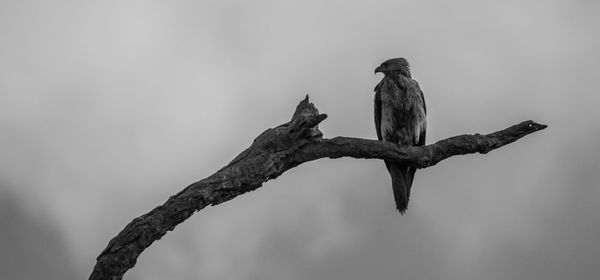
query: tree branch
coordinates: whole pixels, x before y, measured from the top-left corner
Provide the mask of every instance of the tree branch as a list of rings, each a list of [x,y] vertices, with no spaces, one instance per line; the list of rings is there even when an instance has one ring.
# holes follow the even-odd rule
[[[328,116],[320,113],[307,97],[298,104],[291,121],[274,128],[268,129],[257,137],[251,145],[231,162],[211,176],[192,184],[170,198],[162,205],[135,219],[110,241],[105,249],[97,258],[97,262],[89,278],[94,280],[105,279],[109,280],[122,279],[123,274],[134,266],[139,255],[155,241],[159,239],[193,214],[209,205],[216,205],[258,188],[265,182],[279,176],[288,170],[303,163],[322,158],[338,158],[343,157],[383,159],[397,161],[420,168],[429,167],[451,156],[475,153],[485,153],[511,143],[524,136],[548,127],[531,121],[526,121],[497,132],[485,135],[476,134],[455,136],[426,146],[415,147],[398,145],[381,141],[346,137],[338,137],[331,139],[323,139],[317,125]]]

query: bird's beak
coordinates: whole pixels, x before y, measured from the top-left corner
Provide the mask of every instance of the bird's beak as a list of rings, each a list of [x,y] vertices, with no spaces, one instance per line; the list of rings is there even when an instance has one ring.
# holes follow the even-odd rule
[[[382,72],[382,66],[378,66],[374,71],[374,74]]]

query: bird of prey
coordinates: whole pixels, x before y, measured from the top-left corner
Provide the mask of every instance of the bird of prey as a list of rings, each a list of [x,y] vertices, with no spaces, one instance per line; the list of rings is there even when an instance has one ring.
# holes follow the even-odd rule
[[[378,139],[403,145],[409,145],[420,146],[425,144],[426,130],[426,109],[424,96],[417,82],[412,80],[408,61],[404,58],[393,58],[384,62],[375,69],[375,73],[381,73],[385,75],[375,88],[375,100],[374,105],[375,123]],[[416,168],[411,166],[391,161],[384,161],[391,176],[394,197],[397,209],[402,214],[406,211]]]

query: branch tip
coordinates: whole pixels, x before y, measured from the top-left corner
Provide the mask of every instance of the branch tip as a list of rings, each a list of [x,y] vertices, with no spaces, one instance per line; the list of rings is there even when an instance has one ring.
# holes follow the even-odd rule
[[[548,127],[547,125],[537,123],[531,120],[528,120],[514,126],[512,126],[518,129],[525,133],[530,133],[542,130]]]

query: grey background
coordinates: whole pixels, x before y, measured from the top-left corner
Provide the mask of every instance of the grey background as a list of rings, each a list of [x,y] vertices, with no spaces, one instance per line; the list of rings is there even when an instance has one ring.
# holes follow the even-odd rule
[[[326,137],[343,136],[375,138],[372,116],[373,87],[381,77],[373,74],[374,67],[390,57],[407,56],[426,96],[429,115],[428,144],[456,134],[492,132],[529,118],[551,127],[487,155],[458,156],[417,173],[407,216],[395,213],[389,176],[381,160],[320,160],[294,169],[256,191],[196,214],[143,253],[136,267],[126,274],[126,279],[597,279],[600,269],[600,154],[597,143],[600,138],[597,83],[600,73],[599,1],[270,1],[1,1],[0,8],[0,279],[86,279],[100,251],[129,221],[156,206],[192,182],[212,174],[248,146],[260,132],[289,120],[297,103],[306,93],[329,118],[320,126]]]

